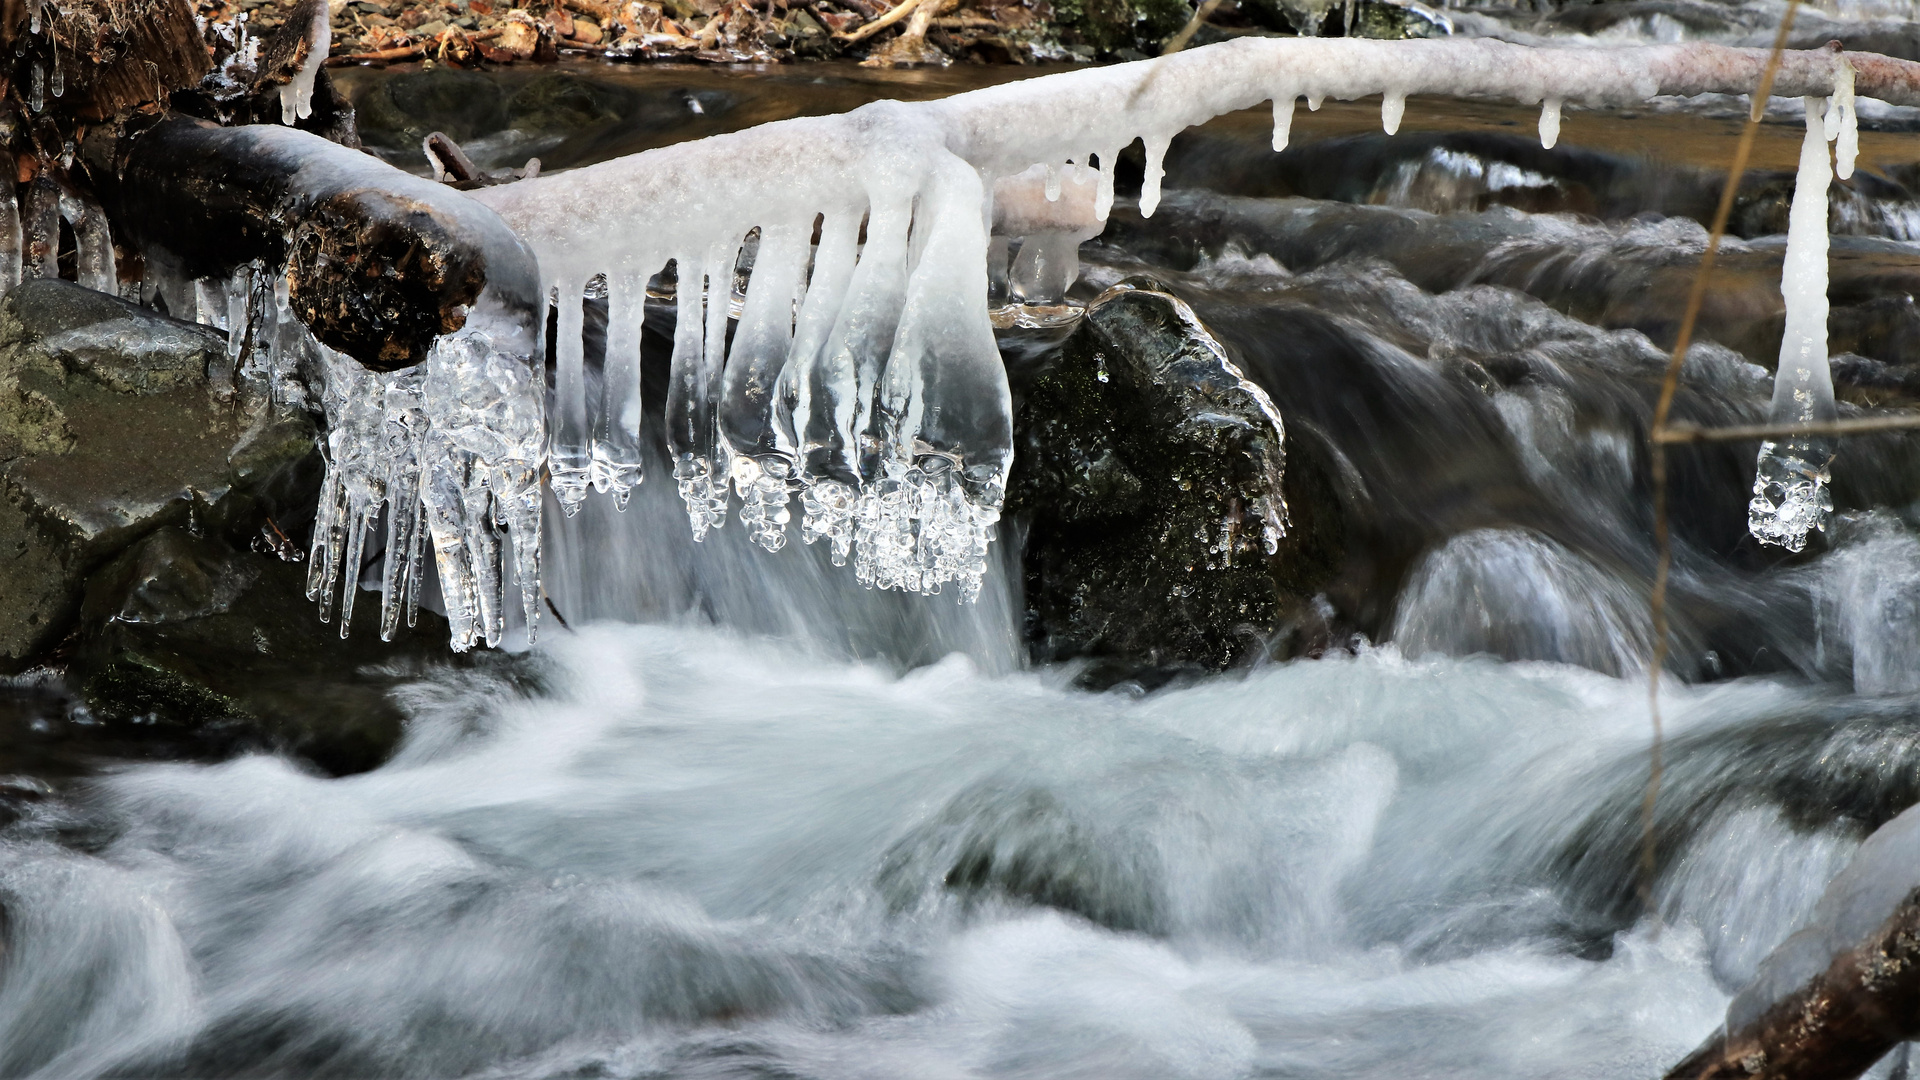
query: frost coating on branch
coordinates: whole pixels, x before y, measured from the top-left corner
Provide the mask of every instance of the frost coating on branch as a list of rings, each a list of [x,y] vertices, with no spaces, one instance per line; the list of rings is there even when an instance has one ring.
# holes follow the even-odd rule
[[[964,598],[975,593],[1012,456],[1009,396],[988,321],[986,266],[998,199],[1009,179],[1041,180],[1049,203],[1060,198],[1063,174],[1091,181],[1090,215],[1029,232],[1010,277],[1048,295],[1059,288],[1078,238],[1096,232],[1113,203],[1113,161],[1136,138],[1148,151],[1140,208],[1150,215],[1158,202],[1164,152],[1175,133],[1221,114],[1273,101],[1276,150],[1285,145],[1295,102],[1382,96],[1382,125],[1393,132],[1412,93],[1483,97],[1540,105],[1543,144],[1556,140],[1561,103],[1630,104],[1661,94],[1748,93],[1760,80],[1767,51],[1702,44],[1607,48],[1538,48],[1488,40],[1243,39],[1145,61],[1041,77],[924,103],[876,102],[841,116],[792,119],[476,193],[536,249],[545,282],[559,297],[557,400],[550,463],[556,495],[570,513],[592,487],[619,494],[627,480],[602,442],[637,445],[638,381],[627,377],[644,283],[670,263],[676,270],[679,313],[667,414],[674,471],[696,539],[724,523],[730,485],[743,502],[742,521],[764,548],[782,546],[792,494],[800,494],[803,540],[831,539],[836,563],[852,556],[863,583],[926,592],[956,581]],[[1855,75],[1864,91],[1897,103],[1920,103],[1920,65],[1820,50],[1784,54],[1774,92],[1844,98]],[[610,360],[622,374],[597,415],[589,416],[578,297],[602,274],[613,289]],[[726,346],[730,286],[745,238],[757,228],[760,244],[732,348]]]

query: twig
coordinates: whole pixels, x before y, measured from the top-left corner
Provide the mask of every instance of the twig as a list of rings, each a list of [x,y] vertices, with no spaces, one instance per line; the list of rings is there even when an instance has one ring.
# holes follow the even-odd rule
[[[1771,93],[1800,0],[1789,1],[1759,83],[1752,96],[1748,120],[1741,133],[1722,194],[1711,225],[1709,239],[1690,291],[1671,357],[1664,376],[1652,424],[1651,470],[1653,483],[1656,566],[1650,601],[1653,640],[1648,689],[1652,730],[1648,781],[1642,809],[1642,843],[1638,892],[1643,908],[1651,915],[1656,933],[1660,917],[1654,908],[1653,887],[1656,870],[1655,812],[1663,771],[1663,721],[1658,698],[1661,674],[1668,654],[1668,620],[1666,602],[1672,560],[1665,447],[1669,440],[1669,419],[1680,376],[1721,241]]]
[[[1653,435],[1655,442],[1669,445],[1817,436],[1846,436],[1878,432],[1920,429],[1920,414],[1901,414],[1793,424],[1769,424],[1716,427],[1701,427],[1686,423],[1671,424]]]
[[[425,53],[425,45],[410,45],[362,53],[329,57],[326,62],[326,66],[338,66],[349,63],[362,62],[396,61],[422,57]]]
[[[942,29],[1000,29],[1004,26],[995,20],[978,16],[952,16],[934,18],[931,22],[932,27]]]
[[[439,163],[441,171],[458,183],[470,183],[480,178],[481,174],[461,148],[451,138],[436,130],[425,137],[423,146],[427,154]]]
[[[851,32],[834,36],[847,43],[856,43],[876,34],[881,30],[893,25],[910,15],[921,4],[923,0],[903,0],[903,2],[871,21]]]
[[[1205,22],[1218,7],[1222,0],[1204,0],[1184,26],[1166,42],[1162,50],[1162,56],[1179,52],[1187,45]]]
[[[569,624],[543,586],[541,590],[542,598],[547,608],[563,629],[572,632]]]

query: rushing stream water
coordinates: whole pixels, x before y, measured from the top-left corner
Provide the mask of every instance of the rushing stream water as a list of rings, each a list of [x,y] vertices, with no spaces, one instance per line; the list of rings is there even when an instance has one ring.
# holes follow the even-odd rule
[[[1358,555],[1325,589],[1335,635],[1312,659],[1275,657],[1225,675],[1086,690],[1081,665],[1029,666],[1012,529],[977,605],[862,590],[816,546],[760,553],[733,527],[694,545],[661,459],[624,515],[599,498],[554,528],[548,589],[574,629],[549,628],[535,652],[425,677],[400,691],[413,720],[401,751],[375,772],[329,779],[273,755],[209,764],[112,765],[30,801],[0,838],[7,949],[0,993],[0,1075],[558,1077],[1650,1077],[1691,1051],[1870,830],[1920,797],[1920,468],[1914,440],[1886,435],[1847,444],[1835,469],[1842,514],[1825,551],[1783,560],[1742,539],[1753,448],[1676,452],[1676,675],[1662,689],[1670,765],[1656,825],[1661,867],[1651,918],[1634,891],[1650,727],[1644,677],[1650,548],[1643,451],[1653,385],[1702,230],[1682,217],[1711,197],[1738,122],[1714,112],[1569,113],[1559,153],[1526,148],[1526,111],[1415,100],[1397,145],[1376,134],[1370,102],[1301,114],[1284,167],[1249,160],[1265,131],[1230,116],[1175,148],[1166,203],[1150,222],[1121,206],[1076,296],[1144,268],[1184,296],[1276,398],[1304,463],[1334,460]],[[597,88],[548,96],[591,120],[562,134],[507,126],[519,73],[485,102],[455,96],[489,168],[545,153],[554,168],[891,92],[930,96],[966,86],[967,71],[883,78],[834,66],[756,74],[591,68]],[[1916,202],[1883,168],[1838,223],[1834,326],[1843,398],[1908,401]],[[1789,166],[1799,134],[1784,123],[1763,130],[1749,211],[1680,406],[1694,420],[1755,419],[1769,391],[1762,360],[1780,259],[1766,170]],[[1896,119],[1862,135],[1863,162],[1920,160],[1920,140]],[[1060,335],[1007,338],[1016,389]],[[659,381],[665,307],[649,314],[649,379]],[[366,104],[401,75],[361,73],[348,84]],[[419,136],[389,124],[396,161]]]

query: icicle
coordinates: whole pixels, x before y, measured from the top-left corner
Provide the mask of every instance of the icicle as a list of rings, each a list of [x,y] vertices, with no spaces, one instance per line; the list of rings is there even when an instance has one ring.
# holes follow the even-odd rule
[[[854,373],[844,366],[849,358],[843,351],[828,355],[828,346],[846,302],[856,265],[859,214],[831,215],[823,221],[814,266],[797,322],[781,396],[791,402],[790,413],[795,429],[802,487],[802,538],[808,545],[830,537],[834,565],[844,565],[851,548],[857,500],[850,469],[834,477],[843,414],[853,409],[845,397],[856,390]]]
[[[1382,96],[1382,122],[1384,132],[1390,136],[1396,133],[1403,117],[1406,103],[1406,96],[1403,92],[1389,91]]]
[[[725,369],[719,423],[731,463],[731,480],[742,501],[740,516],[753,542],[771,552],[785,545],[790,485],[797,474],[796,443],[791,415],[782,415],[778,388],[792,348],[795,304],[802,298],[812,221],[763,227],[751,284]]]
[[[1324,94],[1318,93],[1308,93],[1307,100],[1309,110],[1315,112],[1319,111],[1324,101]]]
[[[74,196],[64,195],[60,199],[63,214],[73,227],[76,241],[76,265],[78,284],[98,292],[117,293],[118,279],[110,228],[104,210],[97,205]]]
[[[36,61],[31,68],[29,97],[28,102],[31,112],[37,114],[43,111],[45,102],[45,71],[42,65]]]
[[[370,514],[376,513],[385,492],[385,412],[380,378],[350,358],[323,346],[317,346],[323,405],[327,419],[327,433],[323,444],[327,467],[320,510],[314,530],[306,595],[319,603],[321,622],[332,621],[336,601],[340,601],[342,637],[348,630],[360,573],[360,556]]]
[[[59,211],[60,190],[44,166],[29,186],[25,204],[23,276],[29,278],[58,277]]]
[[[1559,136],[1561,121],[1562,99],[1557,97],[1549,97],[1543,102],[1539,126],[1540,137],[1543,148],[1551,149],[1556,145]]]
[[[554,288],[556,311],[554,352],[555,358],[551,442],[548,458],[549,485],[563,513],[568,516],[578,513],[591,480],[591,435],[586,414],[583,327],[584,318],[583,281],[562,279]]]
[[[1049,163],[1046,167],[1044,192],[1048,202],[1056,202],[1061,197],[1061,171],[1059,165]]]
[[[532,358],[514,350],[504,332],[476,314],[460,332],[437,339],[428,357],[422,394],[428,424],[420,490],[455,649],[469,648],[479,639],[497,645],[504,633],[505,577],[501,563],[502,537],[497,525],[504,523],[513,543],[515,564],[530,641],[536,632],[539,606],[540,466],[545,447],[542,382]]]
[[[195,279],[192,283],[192,307],[194,314],[190,320],[225,331],[228,311],[225,283],[204,279]]]
[[[421,461],[428,425],[424,393],[424,364],[388,376],[384,392],[385,436],[388,453],[386,484],[388,503],[385,558],[382,572],[380,638],[390,642],[397,633],[403,614],[410,616],[416,609],[422,556],[421,501]]]
[[[7,190],[0,194],[0,298],[19,284],[22,274],[23,237],[20,210],[9,184]]]
[[[622,275],[609,281],[607,334],[603,373],[602,404],[594,434],[592,453],[592,480],[595,490],[612,495],[617,510],[625,511],[632,490],[642,479],[644,452],[640,432],[642,410],[640,371],[640,338],[644,318],[645,280],[635,275]]]
[[[1835,142],[1835,175],[1842,180],[1852,176],[1858,153],[1858,126],[1855,105],[1855,70],[1849,61],[1842,57],[1837,60],[1833,95],[1830,99],[1825,132],[1827,140]]]
[[[305,119],[311,116],[311,100],[316,80],[329,52],[331,41],[329,5],[323,3],[316,6],[312,22],[308,31],[308,51],[291,80],[279,88],[282,123],[293,126],[297,119]]]
[[[858,483],[875,475],[876,463],[864,460],[864,444],[882,366],[893,350],[909,279],[907,248],[911,203],[903,201],[873,205],[869,215],[865,240],[847,287],[847,294],[824,349],[813,393],[807,431],[806,478]]]
[[[1796,423],[1830,420],[1836,415],[1827,355],[1828,283],[1828,191],[1831,175],[1820,98],[1804,98],[1807,124],[1791,207],[1782,282],[1786,319],[1769,422]],[[1762,442],[1749,512],[1749,530],[1758,540],[1794,551],[1802,550],[1812,529],[1824,529],[1833,504],[1828,486],[1833,455],[1829,441],[1815,437]]]
[[[1095,200],[1095,216],[1102,220],[1108,218],[1114,199],[1115,172],[1114,167],[1117,150],[1104,150],[1099,153],[1098,177]]]
[[[236,268],[225,289],[225,323],[227,327],[226,380],[215,385],[216,396],[223,396],[232,390],[246,360],[253,329],[252,325],[255,265],[247,264]]]
[[[1059,302],[1078,276],[1078,247],[1081,239],[1075,234],[1050,232],[1033,234],[1024,238],[1010,273],[1010,287],[1015,300],[1029,304],[1050,304]]]
[[[707,532],[724,524],[727,478],[717,458],[713,412],[719,384],[731,275],[739,245],[737,239],[710,250],[700,259],[676,257],[678,313],[667,400],[668,444],[677,486],[686,506],[694,540],[703,540]]]
[[[1285,150],[1289,141],[1291,127],[1298,97],[1290,91],[1282,96],[1276,96],[1272,102],[1274,122],[1274,131],[1272,141],[1273,150],[1277,152]]]
[[[1170,142],[1169,137],[1151,134],[1142,139],[1145,156],[1145,168],[1139,205],[1142,217],[1151,217],[1157,208],[1161,195],[1161,185],[1164,174],[1164,157]]]

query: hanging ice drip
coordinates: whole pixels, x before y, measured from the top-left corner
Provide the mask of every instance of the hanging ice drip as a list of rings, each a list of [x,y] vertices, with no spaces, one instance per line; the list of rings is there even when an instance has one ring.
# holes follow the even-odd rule
[[[1853,69],[1842,60],[1832,99],[1805,98],[1806,127],[1791,206],[1781,285],[1786,309],[1786,322],[1768,420],[1774,424],[1794,424],[1833,420],[1837,415],[1828,363],[1828,189],[1834,174],[1850,177],[1858,147],[1853,95]],[[1830,441],[1812,436],[1764,441],[1759,451],[1748,525],[1755,539],[1796,552],[1803,549],[1812,530],[1824,530],[1833,508],[1830,486],[1834,450]],[[1828,142],[1838,143],[1830,164]]]
[[[193,280],[179,274],[165,251],[148,250],[142,295],[180,315],[227,330],[229,346],[220,368],[210,371],[217,391],[239,395],[243,407],[314,408],[323,415],[325,472],[308,563],[307,596],[318,603],[321,621],[337,621],[343,638],[349,634],[370,551],[381,552],[379,633],[384,641],[416,622],[429,562],[434,565],[455,651],[505,640],[508,545],[530,641],[534,637],[540,606],[541,471],[546,452],[544,396],[529,334],[519,321],[500,316],[484,291],[460,331],[437,338],[424,363],[393,372],[378,373],[317,341],[292,308],[286,272],[259,261],[241,265],[227,280]]]
[[[543,397],[527,345],[514,330],[473,322],[436,342],[426,363],[392,373],[376,373],[315,341],[312,345],[328,431],[324,445],[327,467],[309,570],[308,593],[329,621],[337,604],[342,638],[349,633],[366,548],[385,512],[385,558],[381,576],[381,637],[390,641],[403,617],[410,627],[416,621],[429,543],[454,648],[461,652],[479,642],[500,645],[506,629],[507,542],[531,641],[540,608],[540,473],[544,450]]]
[[[935,593],[953,581],[964,599],[977,594],[1011,456],[1011,404],[986,308],[987,200],[980,175],[895,104],[885,102],[844,118],[793,122],[823,131],[822,149],[844,167],[840,182],[812,184],[794,200],[728,199],[729,182],[766,183],[740,162],[728,180],[690,193],[680,184],[675,225],[632,251],[604,250],[591,257],[540,243],[551,227],[509,187],[478,193],[532,241],[561,301],[556,318],[554,431],[549,470],[558,501],[571,512],[591,487],[618,492],[639,479],[637,341],[646,279],[672,265],[677,316],[665,412],[667,449],[695,539],[723,525],[733,496],[751,540],[771,552],[785,546],[798,495],[805,543],[827,540],[835,563],[853,561],[860,581],[871,586]],[[605,391],[590,402],[577,296],[585,282],[607,281],[609,322]],[[750,266],[745,295],[735,312],[732,283]]]

